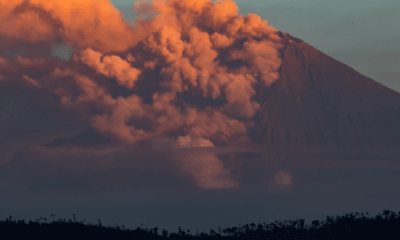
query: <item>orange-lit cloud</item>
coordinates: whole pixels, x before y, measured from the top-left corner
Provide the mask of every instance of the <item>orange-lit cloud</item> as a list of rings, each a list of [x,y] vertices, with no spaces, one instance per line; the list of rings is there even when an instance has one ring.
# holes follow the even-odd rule
[[[20,41],[27,41],[33,43],[43,41],[50,41],[58,37],[63,38],[65,42],[82,47],[91,47],[97,49],[102,49],[103,52],[118,51],[124,51],[134,44],[134,38],[133,33],[124,22],[118,10],[108,0],[97,0],[81,1],[77,0],[57,1],[35,0],[24,1],[22,0],[0,0],[1,9],[0,14],[1,18],[0,33],[9,38],[13,38]]]
[[[39,88],[42,86],[35,80],[26,75],[23,75],[22,77],[27,83]]]
[[[139,70],[134,68],[126,61],[117,56],[105,56],[101,62],[100,59],[103,54],[98,52],[96,52],[90,49],[86,49],[82,54],[81,61],[87,65],[93,68],[98,72],[106,76],[115,78],[121,86],[125,86],[126,88],[131,89],[134,87],[134,81],[138,80],[138,76],[141,72]]]
[[[280,78],[279,70],[281,63],[280,51],[284,48],[276,29],[256,15],[239,16],[236,4],[232,1],[184,0],[154,1],[150,3],[137,2],[132,10],[144,13],[157,13],[152,19],[137,19],[134,27],[125,22],[120,12],[107,0],[91,0],[87,1],[73,0],[57,1],[35,0],[0,0],[0,41],[6,49],[8,54],[0,57],[0,73],[8,77],[1,80],[10,84],[17,83],[43,89],[59,97],[59,110],[89,124],[97,131],[117,141],[135,143],[173,136],[180,147],[186,147],[185,138],[191,143],[219,146],[250,142],[249,129],[262,104],[253,99],[259,87],[267,87]],[[213,188],[207,181],[223,181],[218,187],[227,188],[237,185],[223,168],[222,162],[212,153],[196,154],[196,162],[201,161],[208,165],[195,172],[193,162],[184,169],[194,175],[199,185],[205,188]],[[1,67],[9,63],[12,67]],[[202,180],[206,175],[209,180]]]

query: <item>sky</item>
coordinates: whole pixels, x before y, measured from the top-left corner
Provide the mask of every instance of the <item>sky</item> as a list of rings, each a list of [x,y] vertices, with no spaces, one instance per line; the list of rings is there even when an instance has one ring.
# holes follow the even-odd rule
[[[54,1],[36,0],[0,0],[0,98],[0,218],[4,219],[10,215],[15,219],[36,219],[40,217],[72,218],[73,213],[78,219],[96,223],[98,218],[106,225],[144,226],[177,231],[178,227],[198,231],[236,226],[240,224],[304,218],[307,223],[326,216],[358,211],[376,213],[385,209],[399,211],[399,163],[377,160],[348,162],[340,160],[290,162],[285,170],[267,159],[261,146],[253,143],[246,133],[255,125],[254,118],[261,105],[251,99],[257,91],[253,84],[268,86],[279,79],[281,41],[275,30],[280,30],[300,39],[391,89],[398,91],[400,53],[398,1],[314,1],[310,0],[264,1],[227,1],[214,4],[207,0],[173,0],[170,6],[161,1],[153,6],[148,2],[133,5],[133,1],[79,0]],[[247,63],[240,68],[229,65],[231,59]],[[244,39],[243,48],[238,49],[236,44]],[[262,37],[262,42],[251,40]]]

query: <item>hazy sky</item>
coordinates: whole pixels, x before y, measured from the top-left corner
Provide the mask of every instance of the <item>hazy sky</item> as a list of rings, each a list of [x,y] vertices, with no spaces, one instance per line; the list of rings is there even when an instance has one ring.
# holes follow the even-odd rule
[[[0,0],[0,85],[0,219],[12,215],[14,219],[35,219],[41,217],[71,218],[74,213],[78,219],[95,222],[100,218],[105,225],[123,224],[127,227],[144,226],[177,231],[179,226],[185,229],[204,231],[246,223],[305,218],[307,223],[326,216],[358,211],[374,214],[385,209],[400,211],[399,163],[378,160],[358,161],[327,160],[318,162],[307,160],[289,162],[285,170],[269,162],[259,145],[251,144],[246,134],[260,105],[250,99],[256,91],[252,84],[269,85],[279,79],[280,51],[279,37],[273,32],[277,29],[299,38],[332,57],[354,68],[363,74],[397,91],[400,86],[400,54],[398,1],[370,1],[364,0],[342,1],[313,0],[267,1],[235,1],[201,10],[206,1],[176,1],[175,7],[156,5],[164,15],[156,20],[133,24],[132,1],[114,0],[115,8],[108,1],[76,0],[53,1],[37,0],[22,4],[22,0]],[[247,36],[264,36],[264,42],[246,41],[242,50],[235,49],[235,42]],[[228,55],[247,63],[248,67],[235,68],[227,64]],[[225,23],[228,32],[209,34],[198,29],[219,29]],[[201,22],[192,12],[203,12],[207,17]],[[127,27],[123,20],[131,22],[132,27]],[[141,5],[142,9],[150,10],[149,5]],[[127,19],[119,18],[122,12]]]

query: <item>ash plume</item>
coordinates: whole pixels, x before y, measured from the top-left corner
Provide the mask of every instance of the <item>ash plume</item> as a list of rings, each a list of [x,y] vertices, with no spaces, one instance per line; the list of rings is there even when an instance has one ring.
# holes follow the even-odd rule
[[[281,55],[284,45],[277,30],[255,14],[240,17],[236,4],[232,1],[184,0],[154,1],[150,3],[136,2],[132,9],[142,14],[151,13],[156,15],[149,19],[138,18],[133,26],[124,21],[124,17],[108,0],[90,1],[69,0],[61,1],[31,0],[0,0],[0,43],[6,50],[0,59],[1,81],[8,86],[23,86],[29,89],[36,104],[43,105],[43,96],[48,94],[53,97],[45,103],[63,117],[73,117],[77,121],[89,124],[96,131],[117,142],[135,144],[171,138],[182,147],[182,138],[197,142],[193,146],[197,147],[206,141],[209,147],[232,146],[253,143],[248,131],[255,126],[255,119],[262,103],[256,100],[257,89],[268,87],[280,78]],[[222,163],[214,153],[201,153],[197,158],[212,166],[196,173],[194,165],[184,167],[186,171],[194,175],[202,187],[211,188],[210,184],[204,182],[202,173],[208,176],[229,175],[223,168]],[[218,187],[227,188],[237,185],[228,179]]]

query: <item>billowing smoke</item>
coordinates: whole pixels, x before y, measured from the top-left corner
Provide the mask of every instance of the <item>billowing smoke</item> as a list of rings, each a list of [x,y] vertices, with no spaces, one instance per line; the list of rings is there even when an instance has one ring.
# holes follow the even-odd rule
[[[254,120],[262,104],[254,99],[257,89],[269,86],[280,78],[279,69],[281,65],[280,51],[284,48],[276,29],[256,15],[239,16],[237,6],[233,1],[183,0],[155,1],[151,3],[136,3],[131,10],[142,13],[153,13],[154,17],[147,19],[139,17],[133,26],[124,21],[122,14],[107,0],[68,0],[58,1],[36,0],[0,0],[0,44],[5,47],[0,61],[1,81],[6,83],[27,86],[33,92],[48,92],[59,97],[52,100],[61,114],[75,117],[79,121],[89,123],[93,129],[118,142],[134,144],[156,140],[161,143],[167,139],[174,139],[172,144],[176,149],[193,148],[203,149],[224,146],[232,146],[250,143],[249,130],[255,124]],[[201,188],[229,188],[237,185],[216,155],[206,150],[200,150],[195,154],[179,154],[175,157],[185,159],[182,170],[193,176]],[[282,181],[283,185],[289,185],[290,179]]]

